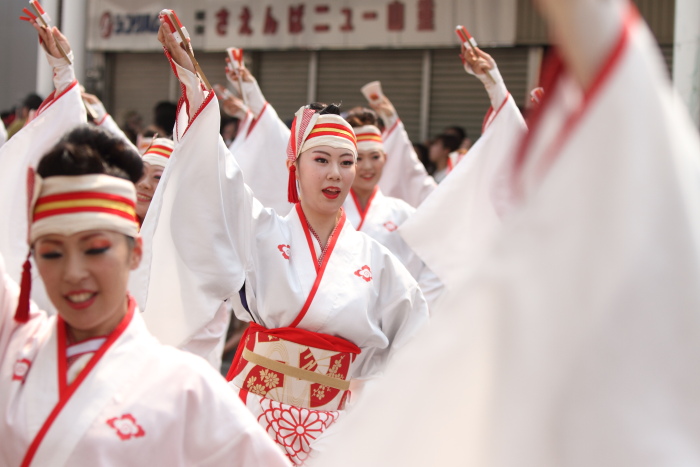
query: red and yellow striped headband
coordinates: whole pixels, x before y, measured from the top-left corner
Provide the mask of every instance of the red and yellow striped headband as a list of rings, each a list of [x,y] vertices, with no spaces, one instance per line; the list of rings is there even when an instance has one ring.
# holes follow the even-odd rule
[[[165,138],[158,138],[153,141],[151,145],[143,155],[142,157],[144,162],[155,166],[165,167],[167,164],[174,147],[174,143],[172,140]]]
[[[379,150],[384,151],[383,140],[379,128],[373,125],[362,126],[354,128],[357,139],[357,146],[359,151],[368,151]]]
[[[357,143],[355,134],[352,128],[343,118],[338,115],[331,114],[319,115],[321,114],[308,115],[308,109],[302,108],[301,123],[292,127],[294,133],[290,139],[290,149],[288,156],[291,160],[296,160],[301,153],[315,147],[324,146],[346,149],[352,153],[355,159],[357,156]],[[303,113],[306,109],[307,114]]]
[[[138,222],[135,211],[135,187],[130,181],[103,174],[93,174],[76,176],[57,176],[41,179],[38,197],[33,205],[30,232],[30,244],[38,238],[47,234],[71,235],[80,231],[93,230],[112,230],[135,238],[138,234]]]

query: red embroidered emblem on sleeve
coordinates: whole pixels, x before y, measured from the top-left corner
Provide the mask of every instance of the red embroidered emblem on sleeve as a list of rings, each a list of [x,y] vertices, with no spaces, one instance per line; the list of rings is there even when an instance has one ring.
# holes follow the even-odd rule
[[[12,380],[20,381],[24,381],[28,373],[31,363],[28,359],[18,359],[14,365],[13,372]]]
[[[367,282],[370,282],[372,279],[372,274],[370,268],[366,265],[354,272],[355,275],[363,279]]]
[[[387,230],[391,232],[395,231],[398,227],[396,224],[391,221],[387,221],[389,222],[385,222],[383,225]]]
[[[106,423],[111,427],[116,430],[117,434],[121,440],[125,441],[133,437],[141,437],[145,435],[145,431],[143,429],[136,421],[134,417],[130,414],[126,414],[119,417],[110,418]]]
[[[290,257],[290,245],[281,244],[279,246],[278,244],[278,249],[282,254],[284,258],[288,260]]]

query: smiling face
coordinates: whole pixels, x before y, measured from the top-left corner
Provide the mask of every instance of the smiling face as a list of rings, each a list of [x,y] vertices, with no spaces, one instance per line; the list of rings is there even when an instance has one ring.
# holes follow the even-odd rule
[[[164,169],[163,167],[145,162],[143,164],[144,170],[143,175],[136,185],[137,194],[136,211],[137,216],[142,220],[144,219],[149,207],[155,191],[157,187]]]
[[[56,234],[48,234],[38,238],[34,245],[35,260],[50,299],[56,307],[59,314],[69,326],[74,338],[78,341],[93,337],[106,335],[114,329],[124,317],[127,310],[127,286],[129,271],[137,267],[141,258],[141,243],[140,238],[134,243],[130,242],[124,234],[106,230],[91,230],[76,233],[68,236]]]
[[[297,166],[296,177],[299,182],[301,202],[305,212],[314,212],[320,215],[335,215],[345,200],[355,177],[356,167],[353,153],[346,149],[327,146],[317,146],[303,152],[296,161]]]
[[[371,192],[377,184],[382,174],[383,168],[386,161],[386,157],[383,151],[375,149],[368,151],[358,151],[357,166],[357,173],[352,188],[357,193],[364,193]]]

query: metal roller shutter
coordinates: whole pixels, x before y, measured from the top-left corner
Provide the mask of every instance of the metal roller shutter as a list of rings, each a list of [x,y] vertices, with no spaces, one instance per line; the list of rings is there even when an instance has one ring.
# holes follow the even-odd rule
[[[456,49],[433,50],[432,61],[431,94],[429,136],[436,136],[446,127],[455,125],[465,127],[471,139],[475,141],[480,134],[483,118],[490,105],[488,96],[481,82],[475,78],[466,74],[462,66]],[[513,48],[503,48],[483,49],[495,59],[508,89],[518,105],[523,105],[527,93],[528,47],[515,47]]]
[[[310,53],[306,51],[287,51],[283,52],[262,52],[256,55],[258,62],[256,68],[258,74],[257,79],[263,93],[268,101],[275,109],[282,120],[291,120],[299,107],[307,103],[307,89],[309,62]]]
[[[119,53],[114,56],[112,104],[108,109],[118,123],[122,123],[126,113],[133,110],[139,112],[143,118],[144,124],[148,125],[152,122],[153,108],[158,101],[169,100],[169,92],[171,69],[163,53]]]
[[[383,91],[395,106],[411,138],[417,141],[419,132],[422,64],[422,50],[356,50],[351,51],[323,51],[319,52],[317,99],[324,102],[342,102],[342,109],[347,110],[359,105],[368,105],[360,91],[361,87],[368,82],[378,80],[382,82]]]

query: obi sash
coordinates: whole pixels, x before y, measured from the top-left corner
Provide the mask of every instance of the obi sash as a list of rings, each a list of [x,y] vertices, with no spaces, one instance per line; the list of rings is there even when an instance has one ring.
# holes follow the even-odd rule
[[[242,339],[226,379],[244,392],[261,396],[274,401],[307,409],[326,411],[342,410],[349,395],[350,378],[349,373],[351,364],[361,351],[356,345],[342,338],[292,327],[273,329],[267,329],[256,323],[251,323]]]

